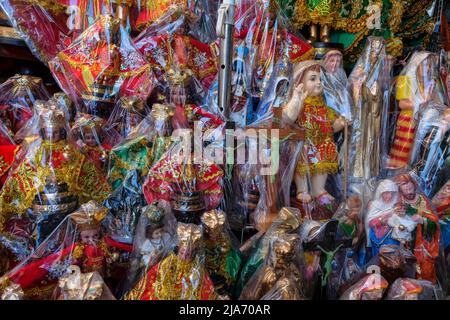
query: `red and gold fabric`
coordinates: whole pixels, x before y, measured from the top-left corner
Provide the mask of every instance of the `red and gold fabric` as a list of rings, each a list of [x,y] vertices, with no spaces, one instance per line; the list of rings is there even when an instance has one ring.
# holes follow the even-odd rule
[[[213,283],[206,271],[205,267],[201,265],[198,258],[186,261],[181,260],[176,254],[172,253],[162,261],[151,268],[129,293],[126,294],[124,300],[212,300],[216,299]],[[198,282],[196,285],[191,282],[196,277]]]
[[[216,208],[220,203],[223,197],[222,184],[223,170],[215,164],[209,163],[204,158],[201,164],[192,164],[195,175],[189,182],[185,175],[186,166],[180,158],[175,155],[171,155],[170,150],[149,172],[143,187],[144,196],[149,204],[156,200],[162,200],[171,201],[177,192],[185,192],[184,188],[187,184],[192,182],[195,184],[194,189],[188,191],[202,192],[205,202],[207,210]]]
[[[102,16],[73,43],[67,48],[61,51],[57,55],[49,64],[52,73],[64,91],[70,93],[72,100],[77,101],[84,99],[95,98],[99,99],[98,95],[99,86],[110,88],[110,92],[101,97],[104,101],[114,104],[120,96],[137,96],[146,99],[153,87],[153,75],[149,65],[144,58],[134,47],[127,33],[120,24],[120,20],[115,19],[110,16]]]
[[[3,185],[7,177],[8,172],[12,165],[14,161],[16,155],[20,148],[20,146],[12,145],[0,145],[0,189]]]
[[[154,36],[147,36],[144,34],[135,39],[135,46],[145,57],[158,77],[161,77],[169,69],[174,66],[178,66],[181,70],[186,68],[191,70],[196,78],[201,82],[206,90],[210,87],[217,73],[216,62],[214,54],[210,46],[187,35],[173,34],[172,35],[166,34]]]
[[[305,129],[305,141],[303,147],[303,151],[297,164],[296,171],[299,175],[314,174],[333,174],[337,172],[339,167],[338,160],[338,154],[334,138],[333,122],[338,118],[336,112],[327,106],[323,97],[307,97],[304,102],[304,106],[297,122],[302,127]]]
[[[47,177],[55,177],[57,181],[66,182],[69,188],[69,192],[78,196],[81,204],[90,200],[95,200],[101,203],[106,199],[111,191],[111,187],[106,180],[93,163],[64,140],[54,143],[37,140],[30,147],[27,155],[17,167],[15,167],[6,181],[0,196],[0,201],[2,210],[0,217],[0,230],[2,230],[7,219],[12,214],[23,214],[27,208],[30,208],[36,195],[43,190]],[[44,164],[43,158],[51,154],[51,156]]]
[[[416,129],[416,124],[414,118],[414,110],[406,109],[401,109],[397,121],[394,141],[391,147],[390,154],[387,166],[388,169],[400,169],[406,167],[408,164],[411,153],[413,147]],[[399,76],[397,80],[396,100],[400,101],[405,100],[411,102],[413,101],[413,92],[412,81],[409,76]]]
[[[141,7],[139,9],[139,14],[136,21],[136,29],[142,30],[149,26],[153,23],[158,21],[172,6],[176,7],[183,6],[187,8],[188,4],[188,0],[144,0],[142,1],[138,1]]]

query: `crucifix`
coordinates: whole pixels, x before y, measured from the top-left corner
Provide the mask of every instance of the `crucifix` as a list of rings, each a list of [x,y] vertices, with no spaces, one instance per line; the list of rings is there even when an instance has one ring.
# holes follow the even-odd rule
[[[332,264],[334,257],[339,250],[352,247],[352,238],[344,239],[336,239],[338,224],[338,220],[333,219],[326,222],[321,228],[322,230],[313,240],[303,243],[303,249],[310,252],[321,251],[320,264],[322,268],[322,274],[320,288],[316,288],[315,295],[320,299],[326,299],[326,287],[329,276],[332,270]]]

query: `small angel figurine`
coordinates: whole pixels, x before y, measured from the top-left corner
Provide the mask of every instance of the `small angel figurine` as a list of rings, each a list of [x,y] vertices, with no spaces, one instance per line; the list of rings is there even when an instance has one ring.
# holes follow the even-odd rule
[[[297,200],[308,204],[315,198],[321,203],[326,204],[334,202],[334,198],[325,189],[328,175],[337,173],[339,168],[337,148],[333,137],[334,133],[343,130],[347,123],[344,117],[340,116],[325,103],[320,73],[320,61],[306,61],[296,65],[288,102],[283,109],[283,122],[290,124],[296,123],[305,130],[306,135],[302,153],[297,163],[295,175],[295,182],[297,189]],[[311,191],[308,186],[308,175],[311,175]]]

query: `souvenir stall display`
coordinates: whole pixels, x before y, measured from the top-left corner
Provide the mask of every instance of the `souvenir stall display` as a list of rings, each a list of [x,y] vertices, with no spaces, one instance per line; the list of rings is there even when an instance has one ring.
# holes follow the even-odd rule
[[[0,5],[38,64],[49,71],[52,77],[37,76],[27,69],[8,71],[0,88],[0,300],[443,300],[450,295],[450,115],[448,23],[445,14],[450,5],[441,0],[402,1],[398,0],[149,0],[137,1],[1,0]],[[0,55],[14,61],[15,49],[4,51],[0,40]]]

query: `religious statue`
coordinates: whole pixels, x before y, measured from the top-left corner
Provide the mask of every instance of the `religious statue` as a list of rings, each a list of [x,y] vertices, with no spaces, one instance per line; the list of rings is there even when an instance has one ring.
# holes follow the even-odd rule
[[[124,181],[131,171],[136,171],[136,178],[137,186],[141,186],[150,167],[160,160],[160,159],[172,143],[171,138],[172,129],[171,120],[174,113],[173,108],[166,104],[154,104],[151,113],[136,127],[130,133],[125,140],[112,148],[111,152],[108,178],[114,189],[117,189]]]
[[[350,156],[349,164],[350,168],[349,176],[359,181],[368,181],[372,178],[376,177],[380,174],[381,166],[381,158],[383,142],[383,136],[382,132],[388,111],[388,104],[389,100],[386,98],[390,85],[390,69],[385,50],[386,45],[383,39],[374,37],[368,37],[365,49],[360,57],[348,79],[348,85],[354,104],[352,113],[354,115],[352,127],[351,149],[355,151]],[[363,203],[367,203],[365,194],[363,194]]]
[[[365,226],[367,241],[367,247],[371,248],[372,254],[375,257],[378,253],[381,246],[391,244],[400,244],[399,241],[392,237],[393,227],[389,225],[389,220],[391,216],[397,213],[401,214],[404,209],[400,207],[399,192],[399,187],[392,180],[386,179],[380,182],[376,190],[373,200],[369,202],[367,212],[365,216]]]
[[[338,217],[334,217],[339,220],[338,234],[343,237],[352,238],[353,245],[356,245],[362,237],[363,233],[363,227],[361,211],[362,211],[362,202],[359,196],[354,195],[349,197],[345,203],[344,212]]]
[[[206,268],[214,284],[216,292],[221,295],[230,296],[233,292],[238,273],[240,269],[242,260],[239,251],[231,239],[232,235],[226,224],[226,220],[225,213],[220,210],[211,210],[204,213],[201,219],[204,230],[204,236]]]
[[[436,284],[436,262],[439,255],[440,239],[440,226],[439,219],[432,207],[431,201],[422,194],[418,189],[417,182],[408,174],[402,174],[394,178],[395,183],[398,185],[402,203],[406,210],[406,215],[417,223],[409,248],[413,253],[417,260],[417,273],[416,278],[430,281]]]
[[[179,222],[177,228],[178,242],[177,251],[169,254],[165,259],[153,266],[124,298],[126,300],[214,300],[216,296],[213,283],[209,276],[204,263],[201,258],[202,242],[202,227],[192,224],[187,224]]]
[[[416,119],[419,112],[432,102],[439,104],[445,104],[444,91],[439,80],[437,61],[437,56],[431,53],[422,51],[414,53],[408,63],[402,71],[396,82],[396,98],[400,111],[397,120],[394,140],[390,148],[389,158],[386,165],[386,169],[395,170],[405,168],[411,159],[414,143],[416,136],[417,123]]]
[[[69,94],[71,99],[79,105],[78,109],[91,114],[99,116],[105,119],[110,115],[115,104],[120,97],[131,96],[146,99],[153,87],[153,75],[149,65],[132,44],[129,36],[125,29],[121,26],[120,21],[106,15],[100,18],[69,46],[57,54],[55,58],[50,61],[49,66],[55,78],[63,90]]]
[[[283,109],[283,121],[290,123],[296,123],[305,130],[305,141],[295,169],[295,182],[297,190],[297,200],[304,203],[310,203],[316,200],[319,205],[332,205],[336,201],[325,189],[328,175],[337,173],[339,169],[339,162],[337,148],[334,139],[334,133],[343,130],[346,125],[345,118],[339,115],[326,104],[323,94],[323,88],[321,83],[320,68],[319,62],[311,61],[305,61],[295,66],[294,77],[291,87],[288,101]],[[311,189],[308,182],[309,176],[311,180]]]
[[[4,125],[15,134],[23,127],[32,116],[33,112],[33,105],[36,100],[48,100],[50,96],[43,84],[42,79],[41,78],[25,75],[17,74],[5,81],[0,87],[0,118]]]
[[[150,109],[146,106],[145,101],[138,97],[125,97],[120,98],[118,102],[112,112],[105,126],[109,129],[113,129],[119,133],[122,138],[126,138],[131,131],[150,113]]]
[[[239,298],[241,300],[302,300],[302,290],[301,286],[302,278],[296,259],[299,242],[299,236],[294,234],[286,234],[274,239],[270,242],[269,254],[265,262],[259,268],[245,286]]]
[[[64,113],[56,103],[52,102],[47,106],[41,109],[38,115],[35,137],[29,145],[7,179],[0,195],[1,203],[0,230],[4,230],[5,224],[14,213],[23,216],[28,212],[32,218],[37,229],[37,239],[38,243],[44,240],[63,219],[66,215],[72,212],[78,207],[78,203],[83,203],[90,200],[102,201],[110,194],[111,189],[102,173],[96,168],[95,164],[88,159],[67,140],[70,132]]]
[[[106,122],[101,118],[87,114],[80,114],[72,127],[72,134],[76,140],[76,145],[79,151],[94,163],[98,170],[106,174],[108,166],[109,153],[112,147],[108,142],[113,140],[107,137],[108,134],[104,128]]]

